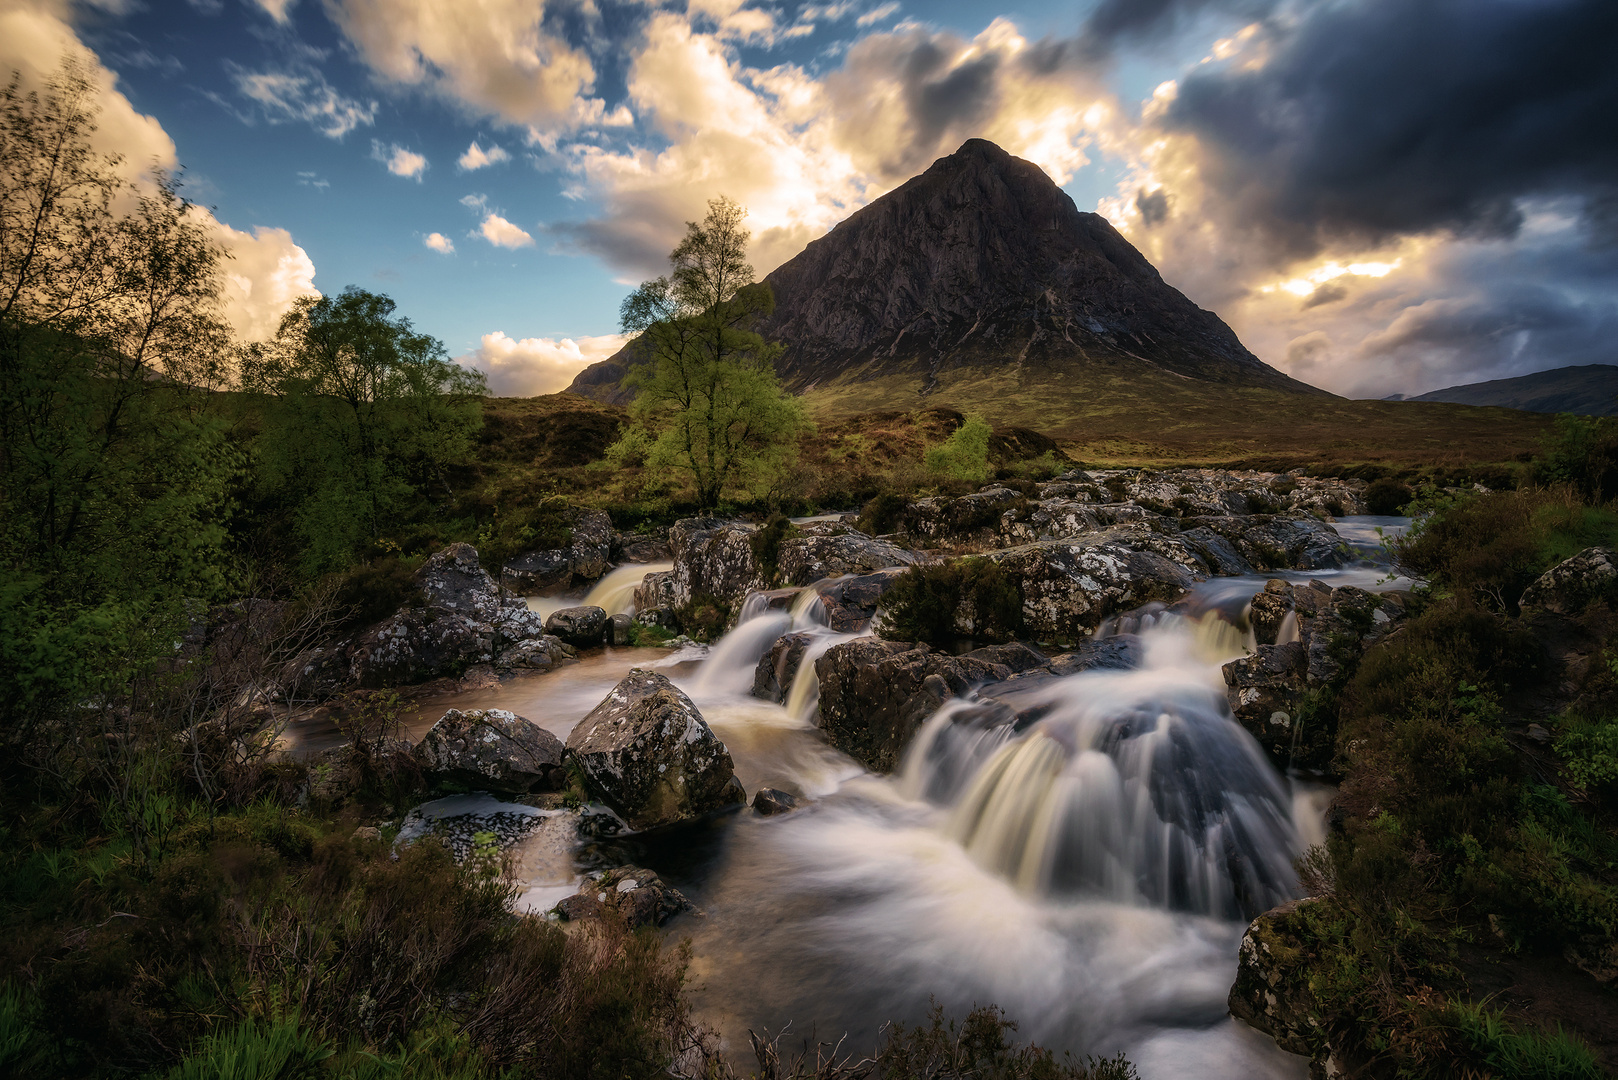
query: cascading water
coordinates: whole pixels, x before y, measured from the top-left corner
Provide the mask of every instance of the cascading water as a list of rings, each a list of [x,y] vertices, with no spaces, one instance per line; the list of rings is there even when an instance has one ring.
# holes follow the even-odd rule
[[[634,613],[634,592],[647,574],[672,570],[673,563],[631,564],[614,569],[595,584],[580,603],[585,606],[595,606],[603,608],[607,614]]]
[[[927,722],[903,765],[905,790],[949,808],[944,828],[980,864],[1035,894],[1082,896],[1227,918],[1246,917],[1289,898],[1296,884],[1290,861],[1298,854],[1290,794],[1255,742],[1229,717],[1218,664],[1240,653],[1242,635],[1212,612],[1199,624],[1174,615],[1153,615],[1141,634],[1146,662],[1134,671],[1093,671],[1042,682],[1016,694],[1017,716],[1038,718],[1019,724],[1006,705],[954,701]]]

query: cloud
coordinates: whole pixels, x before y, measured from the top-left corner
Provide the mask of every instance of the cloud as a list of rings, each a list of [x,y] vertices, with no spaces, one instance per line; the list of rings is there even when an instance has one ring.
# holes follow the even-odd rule
[[[253,0],[257,5],[277,23],[284,25],[290,21],[290,10],[295,4],[297,0]]]
[[[326,10],[374,73],[387,82],[423,89],[476,113],[532,128],[537,135],[568,129],[602,104],[588,98],[596,76],[588,56],[547,27],[547,7],[537,0],[485,0],[469,10],[462,0],[328,0]]]
[[[306,122],[328,137],[339,140],[359,125],[373,125],[378,108],[377,101],[362,102],[344,96],[328,83],[323,74],[310,66],[295,70],[253,72],[227,61],[226,66],[239,93],[258,104],[269,123]]]
[[[482,223],[479,232],[493,246],[513,249],[533,245],[533,238],[529,233],[497,214],[489,213]]]
[[[453,254],[455,250],[453,243],[449,238],[439,232],[433,232],[424,237],[424,242],[427,247],[443,254]]]
[[[899,10],[900,4],[894,0],[889,1],[859,16],[856,20],[856,25],[862,29],[869,27],[890,17]]]
[[[397,144],[391,144],[386,148],[377,140],[372,141],[372,158],[385,163],[390,173],[397,176],[420,180],[429,163],[424,155],[409,150]]]
[[[230,257],[224,263],[224,315],[240,338],[251,341],[273,338],[282,316],[299,296],[319,295],[313,284],[316,269],[304,249],[295,243],[287,229],[256,226],[248,233],[214,220],[208,212],[194,207],[192,212],[209,219],[216,236]]]
[[[629,340],[626,335],[609,335],[571,339],[527,338],[515,340],[500,331],[483,335],[479,349],[457,359],[457,363],[482,371],[488,376],[490,392],[496,396],[532,396],[557,392],[566,388],[581,369],[616,352]]]
[[[493,145],[487,150],[482,149],[475,139],[458,160],[458,167],[464,171],[473,171],[491,165],[508,161],[510,157],[509,153],[499,145]]]
[[[1072,44],[1076,53],[1092,60],[1108,58],[1122,45],[1145,43],[1167,37],[1193,23],[1198,16],[1208,13],[1219,13],[1246,21],[1265,18],[1278,6],[1279,0],[1101,0],[1085,19],[1077,39]]]
[[[1305,253],[1337,238],[1364,242],[1437,229],[1487,236],[1511,237],[1522,223],[1519,198],[1570,192],[1589,199],[1618,190],[1618,139],[1611,134],[1618,109],[1618,7],[1606,0],[1526,4],[1511,0],[1365,0],[1357,4],[1320,6],[1295,26],[1270,34],[1263,64],[1212,65],[1185,78],[1162,121],[1168,130],[1194,135],[1201,149],[1203,178],[1238,219],[1290,253]]]
[[[650,18],[628,76],[629,100],[662,146],[605,147],[583,142],[561,150],[577,180],[568,193],[601,201],[605,212],[593,220],[552,226],[564,246],[597,254],[627,276],[662,272],[667,253],[712,197],[724,193],[749,208],[753,262],[762,274],[790,257],[860,206],[975,136],[988,137],[1065,181],[1088,160],[1086,147],[1112,137],[1117,115],[1110,98],[1083,72],[1051,59],[999,19],[971,40],[915,27],[869,36],[850,49],[841,68],[820,80],[792,64],[761,71],[742,64],[718,33],[700,33],[685,18],[664,12]]]

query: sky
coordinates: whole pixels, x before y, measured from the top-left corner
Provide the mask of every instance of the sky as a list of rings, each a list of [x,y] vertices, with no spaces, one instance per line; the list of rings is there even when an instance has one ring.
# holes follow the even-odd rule
[[[243,338],[266,338],[296,296],[357,286],[394,297],[401,313],[489,377],[492,393],[527,395],[563,389],[578,369],[617,350],[619,304],[636,282],[660,273],[686,225],[721,193],[747,206],[760,277],[846,216],[977,136],[1041,165],[1084,209],[1105,215],[1189,298],[1220,315],[1263,361],[1347,397],[1408,394],[1572,364],[1618,363],[1618,6],[1608,0],[1032,0],[1010,6],[958,0],[54,0],[0,0],[0,67],[37,87],[66,56],[94,66],[103,110],[97,141],[137,176],[154,166],[182,170],[183,188],[228,251],[227,314]]]

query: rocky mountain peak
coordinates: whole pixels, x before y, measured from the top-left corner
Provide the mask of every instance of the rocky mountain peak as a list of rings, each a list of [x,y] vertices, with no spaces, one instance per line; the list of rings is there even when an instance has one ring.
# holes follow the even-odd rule
[[[794,391],[900,376],[925,395],[955,376],[1006,381],[1008,387],[1055,379],[1070,385],[1080,369],[1153,370],[1197,380],[1319,393],[1258,361],[1223,322],[1165,283],[1152,265],[1100,215],[1081,211],[1041,168],[984,139],[972,139],[922,173],[858,211],[767,276],[777,307],[757,329],[786,346],[777,370]],[[612,394],[634,346],[581,375],[572,389],[590,396]]]

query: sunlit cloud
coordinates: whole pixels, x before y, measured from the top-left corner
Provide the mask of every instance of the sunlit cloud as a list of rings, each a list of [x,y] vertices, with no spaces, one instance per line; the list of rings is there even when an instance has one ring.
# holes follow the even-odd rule
[[[533,238],[528,232],[497,214],[491,213],[486,216],[479,229],[480,234],[491,244],[497,247],[513,249],[533,245]]]
[[[419,180],[428,166],[427,157],[396,144],[385,146],[379,141],[373,139],[372,150],[372,158],[384,163],[392,175]]]
[[[473,171],[488,166],[508,161],[511,157],[504,148],[496,144],[484,150],[475,139],[458,160],[458,167],[464,171]]]
[[[892,17],[900,8],[900,4],[891,0],[859,16],[856,20],[856,25],[861,28],[866,28]]]
[[[285,25],[290,21],[290,11],[298,0],[253,0],[253,2],[276,22]]]
[[[480,348],[457,359],[458,364],[484,372],[488,377],[490,393],[496,396],[533,396],[558,392],[566,388],[582,368],[616,353],[629,339],[619,334],[562,339],[538,338],[513,339],[499,330],[482,336]]]
[[[455,249],[452,241],[442,233],[431,232],[424,239],[424,243],[428,248],[443,254],[453,254]]]

